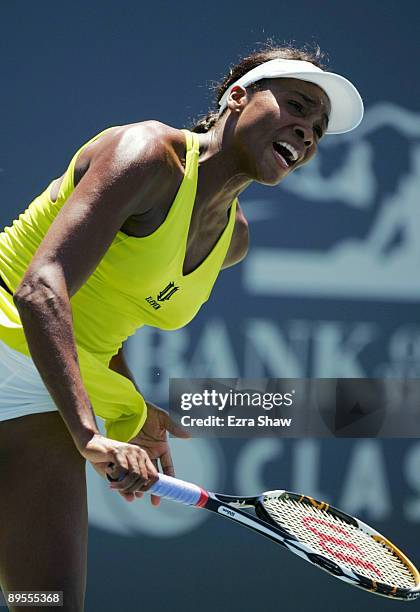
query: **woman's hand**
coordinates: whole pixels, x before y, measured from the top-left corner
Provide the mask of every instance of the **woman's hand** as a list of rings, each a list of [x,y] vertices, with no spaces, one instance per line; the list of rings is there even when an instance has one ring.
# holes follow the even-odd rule
[[[124,474],[124,478],[120,481],[109,486],[117,489],[129,501],[135,500],[134,493],[148,490],[153,483],[157,481],[157,469],[149,457],[148,453],[137,445],[116,441],[95,433],[90,439],[79,451],[86,460],[90,461],[97,472],[103,477]],[[114,466],[111,470],[109,466],[111,462]]]
[[[146,402],[148,411],[147,419],[142,429],[136,437],[130,440],[130,444],[137,445],[147,452],[155,467],[158,468],[158,460],[164,474],[171,476],[175,476],[174,468],[171,454],[169,446],[167,432],[178,438],[190,438],[190,434],[171,419],[168,413],[150,402]],[[143,497],[143,492],[131,492],[127,494],[133,500],[137,497]],[[156,506],[160,504],[160,498],[152,495],[151,500],[152,504]],[[125,499],[129,499],[125,490]]]

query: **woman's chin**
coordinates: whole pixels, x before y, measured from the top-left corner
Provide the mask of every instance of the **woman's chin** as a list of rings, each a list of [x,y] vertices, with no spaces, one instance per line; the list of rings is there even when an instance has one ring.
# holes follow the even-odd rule
[[[260,176],[256,181],[267,186],[275,186],[282,182],[289,174],[290,172],[286,170],[279,172],[277,169],[277,172],[270,172],[266,171],[260,174]]]

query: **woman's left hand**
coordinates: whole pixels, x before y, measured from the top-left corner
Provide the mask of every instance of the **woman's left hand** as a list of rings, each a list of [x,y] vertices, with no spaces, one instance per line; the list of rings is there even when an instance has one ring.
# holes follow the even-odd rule
[[[142,429],[137,436],[130,440],[129,443],[137,445],[146,451],[157,469],[159,469],[158,460],[164,474],[171,476],[175,476],[174,468],[168,440],[168,432],[176,437],[187,439],[191,437],[189,433],[174,421],[171,418],[167,412],[150,402],[146,402],[148,411],[147,418]],[[125,494],[121,492],[124,497],[133,501],[137,498],[143,496],[143,492],[129,493]],[[154,506],[158,506],[160,502],[160,498],[151,494],[151,501]]]

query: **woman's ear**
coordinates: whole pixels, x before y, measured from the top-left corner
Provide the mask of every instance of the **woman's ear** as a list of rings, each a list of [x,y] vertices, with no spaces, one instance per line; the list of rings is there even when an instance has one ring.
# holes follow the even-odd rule
[[[246,89],[239,85],[235,85],[231,90],[228,96],[227,101],[227,105],[229,109],[233,112],[239,112],[245,107],[249,100],[249,97]]]

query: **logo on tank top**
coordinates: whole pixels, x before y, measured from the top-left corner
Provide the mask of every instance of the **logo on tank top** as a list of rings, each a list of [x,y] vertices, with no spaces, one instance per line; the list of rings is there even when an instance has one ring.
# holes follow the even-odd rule
[[[178,286],[175,286],[174,282],[170,282],[163,290],[159,292],[155,300],[152,296],[147,296],[146,301],[156,310],[162,307],[158,302],[163,302],[169,300],[179,288]]]

